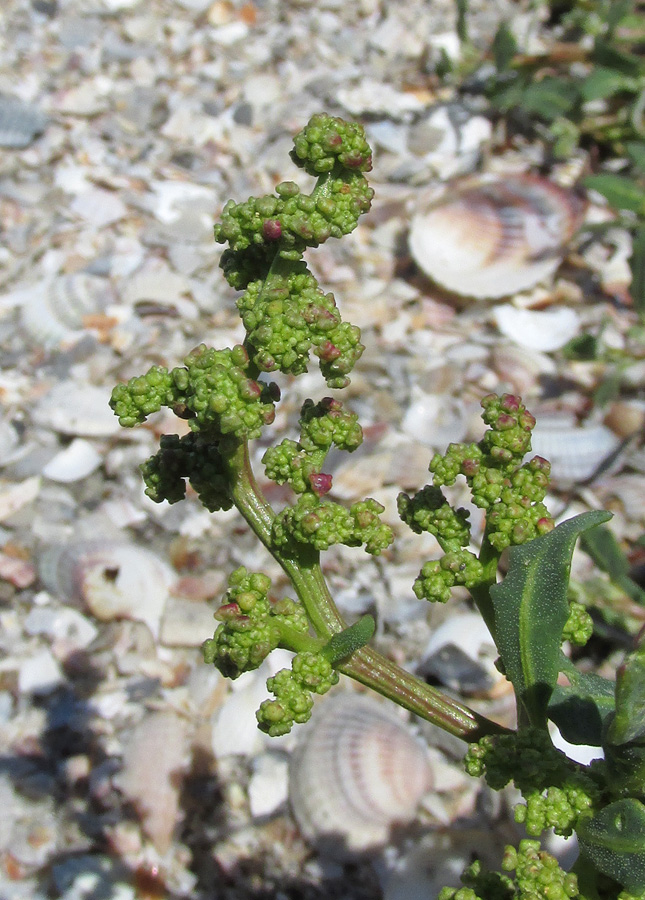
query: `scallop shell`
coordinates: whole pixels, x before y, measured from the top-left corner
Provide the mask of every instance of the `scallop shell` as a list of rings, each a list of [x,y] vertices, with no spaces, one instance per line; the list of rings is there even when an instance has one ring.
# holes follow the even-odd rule
[[[531,438],[532,455],[540,455],[551,462],[551,477],[554,482],[569,483],[582,483],[588,481],[602,469],[604,464],[609,465],[621,444],[620,439],[608,428],[600,423],[589,422],[579,426],[565,416],[541,416],[537,413],[537,422]]]
[[[290,763],[289,796],[294,815],[305,838],[332,854],[340,857],[375,849],[388,843],[392,826],[412,822],[419,802],[432,784],[432,775],[428,756],[423,745],[413,735],[396,713],[369,696],[342,693],[333,695],[317,707],[311,722],[304,730]]]
[[[103,541],[73,541],[67,544],[51,546],[45,550],[40,559],[40,576],[46,587],[59,596],[83,602],[95,617],[103,621],[119,618],[128,618],[145,622],[154,636],[158,636],[160,622],[170,587],[176,577],[172,569],[152,553],[133,544],[117,543],[107,539]]]
[[[538,176],[524,174],[470,184],[436,203],[413,219],[409,237],[410,252],[423,272],[439,285],[457,294],[479,298],[498,298],[528,289],[553,275],[561,262],[565,246],[581,223],[586,204],[578,195]]]
[[[21,311],[22,325],[30,336],[38,345],[48,349],[72,345],[78,341],[87,333],[86,328],[92,317],[101,314],[112,298],[111,288],[106,279],[79,273],[59,277],[49,283],[35,284],[25,296]]]

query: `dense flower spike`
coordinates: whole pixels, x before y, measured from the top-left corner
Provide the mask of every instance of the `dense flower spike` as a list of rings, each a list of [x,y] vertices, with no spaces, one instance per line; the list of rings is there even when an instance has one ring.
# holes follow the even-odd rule
[[[570,641],[574,646],[582,647],[588,642],[592,635],[593,631],[593,620],[583,605],[577,602],[570,602],[570,615],[564,627],[562,637],[563,641]]]
[[[272,581],[267,576],[257,573],[248,574],[244,567],[240,567],[229,576],[229,587],[222,605],[216,614],[221,623],[216,630],[213,638],[206,640],[202,646],[205,661],[216,666],[227,677],[234,679],[243,673],[257,668],[271,651],[279,646],[285,627],[304,634],[308,629],[308,620],[302,607],[294,601],[286,598],[278,601],[271,601],[268,596]]]
[[[332,171],[335,166],[363,172],[372,170],[372,161],[371,150],[365,138],[364,131],[359,125],[322,114],[312,116],[307,126],[294,138],[294,149],[291,154],[293,161],[311,174],[317,175]]]
[[[435,536],[444,550],[456,551],[468,545],[470,538],[469,512],[463,508],[453,509],[448,502],[439,488],[426,486],[412,498],[403,492],[398,496],[397,505],[400,518],[416,533],[429,532]]]
[[[293,658],[291,670],[283,669],[267,680],[267,687],[275,696],[275,700],[264,700],[256,714],[260,729],[272,736],[284,735],[290,731],[293,724],[306,722],[310,717],[313,704],[312,693],[323,694],[339,681],[339,676],[325,656],[320,653],[305,651],[299,653]]]
[[[377,555],[394,541],[391,528],[380,520],[379,516],[384,510],[383,506],[371,498],[354,503],[349,509],[329,500],[321,500],[314,494],[307,493],[300,497],[294,506],[288,507],[276,518],[273,527],[273,539],[278,547],[285,547],[293,542],[310,544],[318,550],[326,550],[333,544],[340,543],[349,546],[365,545],[366,552]]]
[[[347,411],[339,400],[324,398],[318,404],[308,399],[301,408],[300,425],[300,442],[285,439],[278,445],[267,450],[262,459],[265,466],[267,477],[279,484],[288,483],[296,493],[312,492],[319,496],[331,489],[331,476],[321,476],[321,469],[327,454],[332,446],[352,452],[362,443],[362,431],[356,415]]]
[[[445,888],[439,893],[438,900],[574,900],[579,897],[577,875],[563,871],[555,857],[540,848],[539,841],[522,840],[517,848],[506,846],[502,865],[503,873],[487,872],[478,860],[472,864],[461,877],[465,888]],[[515,879],[506,873],[515,872]]]
[[[526,802],[515,807],[515,820],[524,824],[529,835],[538,837],[546,828],[553,828],[556,834],[570,836],[581,814],[590,810],[601,795],[600,787],[584,768],[570,760],[552,745],[548,732],[537,729],[523,729],[512,735],[487,736],[469,748],[465,760],[467,772],[476,777],[484,775],[491,789],[500,790],[513,780]]]
[[[160,450],[140,466],[146,486],[145,494],[158,504],[166,499],[171,505],[185,498],[187,479],[205,507],[211,512],[230,509],[233,505],[228,480],[217,444],[196,433],[192,433],[181,438],[176,435],[161,435]]]
[[[188,420],[192,431],[208,430],[217,435],[232,435],[240,439],[259,437],[263,426],[272,422],[275,414],[274,403],[279,395],[275,386],[259,383],[248,376],[248,354],[240,344],[230,349],[216,350],[201,344],[184,359],[184,365],[169,372],[161,367],[152,367],[146,375],[133,378],[126,384],[120,384],[113,390],[110,405],[118,416],[121,424],[127,427],[142,423],[148,415],[166,406]]]
[[[348,376],[363,350],[359,328],[342,322],[332,293],[322,292],[301,257],[305,249],[316,246],[332,237],[338,238],[354,230],[361,215],[370,209],[373,192],[362,173],[371,167],[371,152],[361,127],[326,115],[317,115],[295,139],[292,159],[319,180],[312,193],[304,194],[294,182],[283,182],[277,185],[275,194],[236,203],[229,201],[223,209],[221,223],[215,227],[215,241],[229,244],[222,256],[221,266],[228,281],[234,288],[246,291],[237,302],[247,333],[246,346],[253,364],[261,371],[279,371],[295,375],[307,371],[311,352],[318,357],[322,374],[331,388],[343,388],[348,382]]]
[[[447,602],[450,598],[450,588],[459,585],[471,589],[484,579],[484,570],[482,565],[474,554],[464,549],[453,551],[448,551],[439,561],[430,561],[424,564],[418,577],[413,584],[414,593],[420,599],[426,599],[432,602]]]

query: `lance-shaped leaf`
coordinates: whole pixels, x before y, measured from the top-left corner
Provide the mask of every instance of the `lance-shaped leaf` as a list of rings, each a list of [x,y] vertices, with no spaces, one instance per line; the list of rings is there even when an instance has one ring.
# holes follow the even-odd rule
[[[367,644],[374,634],[375,628],[375,620],[371,615],[366,614],[353,624],[342,631],[333,635],[320,651],[333,666],[344,660],[354,652]]]
[[[645,890],[645,806],[633,797],[613,802],[592,817],[580,820],[577,827],[577,836],[582,853],[590,859],[599,870],[617,881],[632,893],[639,893]]]
[[[556,724],[564,738],[570,743],[597,746],[601,746],[605,719],[615,709],[614,682],[592,673],[581,673],[562,653],[560,668],[570,680],[570,685],[555,685],[548,707],[548,718]]]
[[[627,559],[610,529],[600,527],[583,536],[581,540],[582,549],[589,554],[600,569],[608,574],[611,581],[635,601],[645,605],[645,593],[629,576],[630,565]]]
[[[637,650],[627,656],[626,660],[617,672],[616,691],[616,714],[610,726],[607,737],[610,743],[619,745],[634,741],[642,742],[645,737],[645,645],[641,645]]]
[[[509,550],[509,569],[504,581],[489,590],[494,610],[496,642],[506,676],[512,683],[520,706],[531,724],[539,727],[545,724],[547,706],[561,667],[561,644],[562,632],[569,615],[567,592],[571,560],[575,543],[581,533],[610,519],[612,514],[602,511],[591,511],[565,521],[548,534]]]

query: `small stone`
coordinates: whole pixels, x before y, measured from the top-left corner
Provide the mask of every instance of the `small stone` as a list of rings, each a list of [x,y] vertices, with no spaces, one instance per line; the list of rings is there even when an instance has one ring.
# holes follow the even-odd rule
[[[62,671],[58,663],[50,651],[45,649],[22,661],[20,665],[18,676],[18,685],[21,693],[40,695],[50,693],[64,683],[65,679]]]

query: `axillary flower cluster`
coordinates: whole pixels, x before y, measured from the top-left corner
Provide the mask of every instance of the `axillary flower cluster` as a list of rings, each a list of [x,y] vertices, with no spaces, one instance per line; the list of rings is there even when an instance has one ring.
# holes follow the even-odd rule
[[[569,603],[568,568],[577,535],[610,517],[595,510],[556,527],[544,504],[550,465],[538,456],[526,461],[535,420],[516,395],[490,395],[482,400],[485,435],[478,443],[454,444],[429,462],[431,481],[412,496],[402,493],[397,501],[400,518],[415,532],[435,535],[442,554],[424,564],[412,588],[420,599],[445,602],[455,586],[466,586],[489,628],[517,700],[519,729],[514,733],[411,675],[369,645],[376,625],[369,614],[348,626],[336,608],[320,565],[320,554],[336,543],[386,556],[394,538],[378,501],[369,497],[347,506],[333,499],[333,478],[324,468],[330,449],[354,452],[364,437],[358,419],[335,395],[306,400],[301,408],[298,440],[287,438],[268,448],[261,459],[268,479],[292,489],[294,500],[274,510],[259,486],[250,462],[249,445],[272,424],[281,394],[270,373],[299,376],[316,360],[330,390],[343,389],[363,350],[358,327],[343,321],[332,294],[321,290],[303,258],[304,250],[350,233],[370,207],[372,192],[364,175],[371,169],[371,153],[361,126],[317,114],[295,138],[291,159],[317,181],[308,195],[291,182],[278,184],[273,194],[225,205],[214,239],[225,245],[220,265],[230,285],[241,292],[236,304],[247,334],[242,344],[229,348],[196,347],[175,369],[156,366],[114,389],[110,403],[123,426],[134,427],[165,406],[189,424],[188,434],[162,436],[159,451],[141,466],[149,498],[176,504],[190,487],[209,511],[236,509],[285,572],[296,596],[276,596],[268,576],[240,568],[229,576],[229,587],[216,614],[219,625],[203,645],[204,659],[232,679],[257,668],[278,646],[294,653],[291,665],[267,680],[272,699],[264,700],[256,714],[260,729],[278,736],[310,718],[315,694],[324,694],[344,673],[471,744],[466,768],[498,790],[512,779],[525,797],[515,814],[533,838],[550,826],[563,835],[577,830],[588,859],[589,900],[628,900],[645,895],[645,854],[638,840],[645,827],[642,701],[639,685],[645,681],[645,654],[641,652],[626,666],[614,704],[612,683],[587,676],[577,681],[561,647],[564,639],[583,645],[591,633],[591,618],[581,605]],[[503,873],[485,873],[477,863],[464,876],[465,887],[442,894],[442,900],[581,898],[575,874],[567,875],[535,840],[507,850]],[[558,687],[559,704],[578,703],[574,686],[580,683],[589,726],[604,743],[614,780],[602,770],[577,766],[552,747],[547,725],[558,676],[565,670],[573,687]],[[452,507],[443,491],[462,477],[486,522],[479,547],[473,547],[468,511]],[[497,583],[498,565],[503,551],[508,551],[509,567],[504,581]],[[607,892],[594,887],[604,877],[614,880]]]

